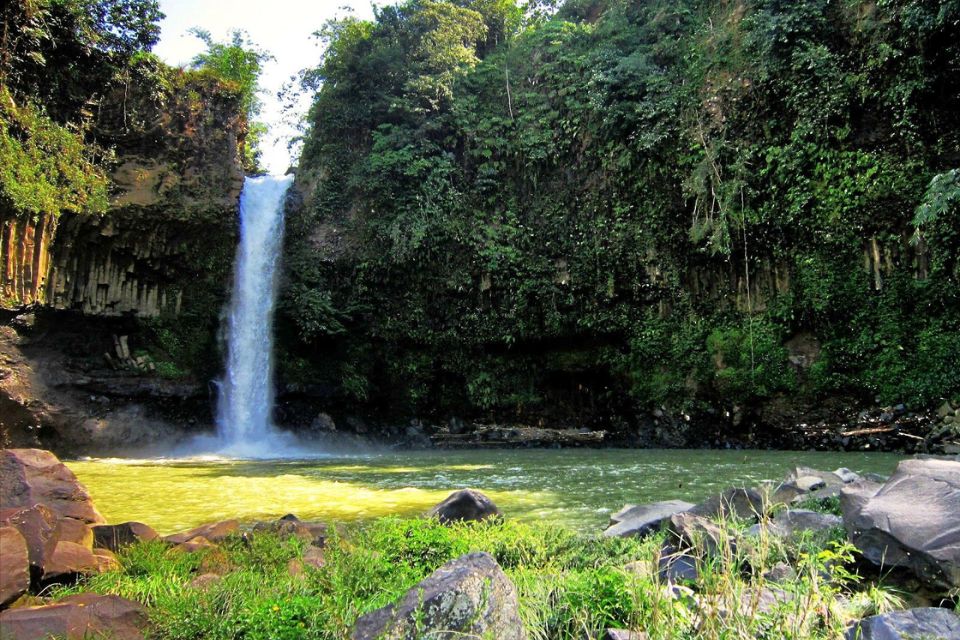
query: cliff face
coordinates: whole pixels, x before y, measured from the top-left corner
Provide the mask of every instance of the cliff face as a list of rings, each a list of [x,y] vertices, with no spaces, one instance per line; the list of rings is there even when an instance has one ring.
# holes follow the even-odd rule
[[[164,69],[165,83],[123,86],[99,105],[95,131],[97,142],[116,151],[110,167],[111,195],[109,210],[102,216],[64,214],[30,219],[1,213],[0,284],[8,310],[0,348],[0,431],[7,444],[43,444],[61,451],[83,451],[141,445],[209,420],[210,400],[205,381],[218,365],[216,334],[229,280],[237,234],[237,205],[244,178],[240,158],[246,126],[237,92],[204,74]]]
[[[57,219],[44,215],[35,220],[7,214],[0,216],[3,232],[1,285],[6,299],[25,305],[36,303],[58,309],[75,309],[91,315],[112,316],[131,314],[143,317],[180,314],[185,290],[197,279],[223,278],[225,271],[205,272],[207,256],[229,251],[236,239],[236,208],[244,177],[239,154],[246,126],[236,98],[215,81],[203,76],[181,80],[181,86],[162,96],[112,95],[102,104],[96,128],[98,141],[118,150],[111,174],[112,192],[110,210],[103,216],[62,215]]]

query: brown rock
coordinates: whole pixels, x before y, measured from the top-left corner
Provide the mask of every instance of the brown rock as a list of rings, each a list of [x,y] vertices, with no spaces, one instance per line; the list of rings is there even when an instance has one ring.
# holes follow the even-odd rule
[[[201,537],[210,542],[217,542],[239,531],[239,524],[237,520],[227,520],[220,522],[207,524],[182,532],[164,537],[163,540],[175,545],[177,545],[194,540],[196,538]]]
[[[4,608],[28,591],[30,586],[30,567],[29,556],[26,541],[18,530],[11,526],[0,527],[0,609]]]
[[[205,591],[222,580],[222,576],[217,574],[207,573],[208,574],[203,574],[196,577],[190,582],[188,586],[194,589]]]
[[[108,571],[117,570],[121,566],[115,554],[108,549],[100,548],[94,548],[93,552],[97,565],[98,573],[104,573]]]
[[[105,523],[103,516],[96,510],[85,488],[80,484],[75,475],[50,452],[38,449],[2,449],[0,453],[0,508],[31,507],[36,504],[43,504],[61,517],[71,517],[89,524]]]
[[[43,582],[46,584],[72,582],[82,575],[91,575],[99,572],[99,562],[90,549],[72,542],[59,541],[53,555],[44,567]]]
[[[0,613],[0,626],[3,632],[3,640],[34,640],[51,637],[66,640],[87,640],[91,638],[109,638],[113,640],[144,640],[144,633],[148,628],[148,618],[143,608],[138,604],[113,595],[104,596],[88,593],[66,597],[53,605],[12,609]]]
[[[58,543],[60,534],[60,526],[57,516],[47,507],[39,505],[28,508],[12,508],[0,510],[0,526],[12,526],[18,530],[26,542],[30,563],[31,580],[33,588],[38,588],[46,565],[52,557]]]
[[[90,526],[83,522],[72,518],[61,518],[59,522],[60,524],[60,541],[72,542],[88,549],[92,550],[94,545],[94,535]]]
[[[186,541],[175,545],[170,551],[185,553],[191,553],[208,549],[217,549],[217,546],[206,538],[202,536],[195,536]]]
[[[140,541],[148,541],[160,538],[155,530],[146,524],[135,522],[126,522],[115,525],[99,525],[92,528],[96,546],[116,552],[122,548]]]
[[[325,564],[324,553],[322,549],[311,545],[307,547],[304,551],[302,560],[305,565],[318,569],[322,568]]]
[[[285,516],[277,521],[269,522],[260,522],[255,524],[252,529],[254,533],[265,532],[273,534],[283,538],[296,537],[310,544],[314,542],[315,535],[313,531],[294,516]]]

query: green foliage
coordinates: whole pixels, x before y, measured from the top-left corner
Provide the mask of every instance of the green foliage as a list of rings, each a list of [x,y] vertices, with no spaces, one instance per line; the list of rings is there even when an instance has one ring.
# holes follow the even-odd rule
[[[566,2],[555,14],[520,17],[512,3],[410,2],[377,11],[371,22],[349,18],[329,23],[320,33],[327,47],[323,63],[305,74],[305,87],[316,92],[298,175],[309,190],[306,206],[290,219],[287,253],[289,284],[281,307],[290,331],[282,337],[288,350],[305,353],[326,381],[365,389],[385,407],[404,412],[470,413],[529,420],[557,416],[583,423],[658,405],[757,403],[781,393],[841,393],[888,402],[931,403],[958,390],[951,352],[960,314],[955,180],[951,171],[960,143],[957,2],[934,5],[897,0],[859,6],[839,1],[716,3]],[[799,332],[816,334],[823,355],[806,374],[790,368],[784,343]],[[920,241],[912,247],[905,240],[917,228]]]
[[[208,31],[199,28],[195,28],[190,31],[206,45],[207,50],[197,55],[191,62],[192,68],[206,70],[234,87],[241,95],[241,107],[248,120],[249,126],[243,149],[245,170],[257,171],[260,151],[259,142],[266,131],[266,126],[256,121],[262,107],[262,102],[259,97],[260,90],[258,81],[264,63],[273,59],[271,55],[251,42],[244,32],[239,30],[232,31],[230,42],[216,42]]]
[[[16,214],[34,217],[45,215],[57,218],[62,211],[78,214],[99,214],[107,209],[107,179],[95,158],[90,157],[95,150],[84,144],[83,136],[53,122],[38,108],[29,104],[17,105],[7,88],[0,84],[0,202],[4,208]]]
[[[581,536],[563,528],[504,521],[442,525],[435,520],[386,518],[333,533],[324,547],[324,566],[291,573],[287,567],[298,565],[305,550],[304,542],[261,533],[228,539],[219,548],[184,554],[159,543],[141,543],[120,552],[120,569],[88,578],[77,587],[60,590],[55,596],[83,590],[116,594],[145,603],[154,626],[153,636],[161,639],[294,638],[330,639],[348,637],[358,616],[391,603],[441,565],[471,551],[490,552],[516,586],[522,621],[532,639],[601,637],[607,628],[643,629],[658,640],[689,638],[791,638],[798,640],[829,638],[841,634],[849,620],[867,611],[883,611],[899,606],[896,596],[879,585],[865,585],[849,570],[856,550],[846,541],[806,538],[784,541],[764,533],[735,545],[721,543],[715,553],[706,556],[696,546],[689,555],[700,575],[693,583],[697,596],[658,577],[663,534],[640,540]],[[760,595],[767,586],[762,576],[774,563],[787,561],[796,567],[797,575],[775,585],[786,595],[776,606],[760,606]],[[193,579],[215,568],[223,577],[203,587],[193,586]],[[743,536],[742,523],[721,522],[722,538]]]

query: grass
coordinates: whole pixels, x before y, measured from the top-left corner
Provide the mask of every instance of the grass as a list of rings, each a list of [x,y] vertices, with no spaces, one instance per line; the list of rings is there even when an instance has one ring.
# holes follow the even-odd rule
[[[287,567],[302,556],[306,543],[265,534],[232,538],[218,548],[185,555],[155,543],[139,543],[120,554],[120,569],[96,576],[58,595],[79,591],[117,594],[146,604],[157,631],[152,637],[166,639],[347,639],[357,616],[390,603],[442,564],[470,551],[487,551],[494,556],[518,588],[522,618],[532,639],[600,639],[609,627],[643,630],[654,640],[701,638],[721,640],[765,638],[808,639],[840,637],[851,618],[900,606],[895,594],[879,587],[861,585],[858,577],[848,571],[854,552],[840,534],[786,541],[764,534],[749,539],[741,535],[745,524],[734,520],[719,523],[728,537],[711,556],[692,551],[701,573],[695,582],[671,586],[657,575],[663,533],[644,540],[586,537],[556,526],[523,524],[511,521],[443,526],[432,520],[385,518],[337,532],[327,542],[324,567],[294,574]],[[797,574],[786,582],[772,585],[763,576],[771,566],[787,560]],[[213,572],[223,577],[205,588],[190,586],[196,576]],[[770,602],[766,590],[773,587],[784,595]]]

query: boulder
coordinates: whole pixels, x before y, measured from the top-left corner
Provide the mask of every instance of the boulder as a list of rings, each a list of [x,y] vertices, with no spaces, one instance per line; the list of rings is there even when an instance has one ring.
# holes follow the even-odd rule
[[[138,522],[126,522],[121,524],[111,525],[99,525],[92,528],[95,546],[115,552],[126,546],[142,541],[156,540],[159,536],[155,530],[148,525]]]
[[[647,640],[648,637],[646,633],[620,629],[607,629],[603,640]]]
[[[194,578],[188,583],[188,587],[202,591],[206,591],[223,579],[219,574],[205,573]]]
[[[479,491],[467,489],[454,492],[430,511],[427,516],[436,518],[443,524],[461,521],[479,521],[494,517],[499,517],[501,513],[493,501]]]
[[[59,520],[60,528],[60,541],[66,541],[74,543],[92,550],[94,545],[94,537],[93,532],[90,526],[84,522],[71,518],[62,518]]]
[[[500,640],[525,640],[527,636],[519,615],[517,594],[514,586],[489,554],[480,552],[466,555],[447,563],[407,592],[397,603],[361,616],[353,629],[352,638],[356,640],[412,640],[425,637],[491,637]]]
[[[868,617],[854,624],[845,635],[846,640],[955,640],[960,637],[960,616],[950,610],[941,608],[919,608],[881,614]]]
[[[18,530],[11,526],[2,526],[0,530],[0,609],[4,608],[29,590],[30,586],[30,562],[26,541]]]
[[[29,507],[38,504],[46,506],[59,516],[74,518],[88,524],[101,524],[107,522],[94,506],[85,488],[80,484],[75,475],[50,452],[38,449],[2,449],[0,453],[0,508]]]
[[[713,555],[726,544],[734,545],[734,541],[728,539],[721,527],[704,517],[687,512],[671,515],[666,522],[669,542],[675,545],[682,550],[694,550],[703,555]]]
[[[665,544],[661,549],[658,564],[658,571],[661,580],[668,583],[695,582],[699,579],[699,572],[696,558],[688,553],[684,552],[669,544]]]
[[[845,484],[849,484],[862,479],[860,475],[843,466],[831,472],[836,476]]]
[[[207,550],[217,549],[217,545],[212,542],[203,536],[193,536],[187,541],[174,545],[170,551],[181,553],[192,553]]]
[[[239,531],[239,524],[237,520],[227,520],[219,522],[207,524],[182,532],[164,537],[163,540],[172,544],[177,545],[192,541],[196,538],[203,538],[209,542],[218,542]]]
[[[113,640],[142,640],[148,628],[147,614],[139,604],[113,595],[102,596],[90,593],[85,593],[65,598],[52,605],[11,609],[0,613],[0,627],[3,631],[3,640],[35,640],[39,638],[55,637],[61,640],[85,640],[91,638],[109,638]]]
[[[33,587],[38,588],[43,575],[45,566],[53,556],[60,536],[60,524],[56,514],[43,505],[36,505],[29,508],[13,508],[0,510],[0,526],[11,526],[18,530],[23,537],[27,546],[30,565],[31,581]]]
[[[73,583],[82,575],[92,575],[99,572],[100,563],[92,550],[78,544],[66,541],[59,541],[53,555],[44,567],[43,581],[45,585],[56,583]]]
[[[916,459],[902,461],[894,474],[882,487],[863,481],[849,484],[840,495],[844,524],[851,540],[869,561],[879,566],[906,568],[934,588],[954,588],[960,586],[960,462]]]
[[[676,500],[671,500],[644,505],[634,506],[611,516],[611,521],[616,517],[620,518],[617,523],[602,532],[604,537],[643,537],[658,531],[663,521],[673,515],[690,510],[694,505],[687,502]]]
[[[843,525],[842,519],[836,515],[801,509],[792,509],[779,512],[769,523],[754,525],[747,530],[747,535],[759,535],[762,527],[770,534],[782,538],[792,538],[806,531],[818,533],[824,533]]]
[[[315,536],[314,531],[303,523],[295,516],[289,514],[275,521],[265,522],[257,522],[252,528],[253,533],[262,532],[270,533],[283,538],[296,537],[310,544],[314,542]]]
[[[94,548],[92,552],[97,564],[97,572],[100,573],[119,569],[121,566],[115,554],[111,550],[103,548]]]
[[[778,562],[762,574],[763,579],[769,582],[778,584],[790,582],[797,578],[797,574],[795,569],[789,565],[783,562]]]
[[[689,510],[693,514],[709,518],[724,518],[734,516],[743,520],[755,519],[765,512],[767,504],[763,497],[757,490],[749,488],[731,488],[711,497]]]

